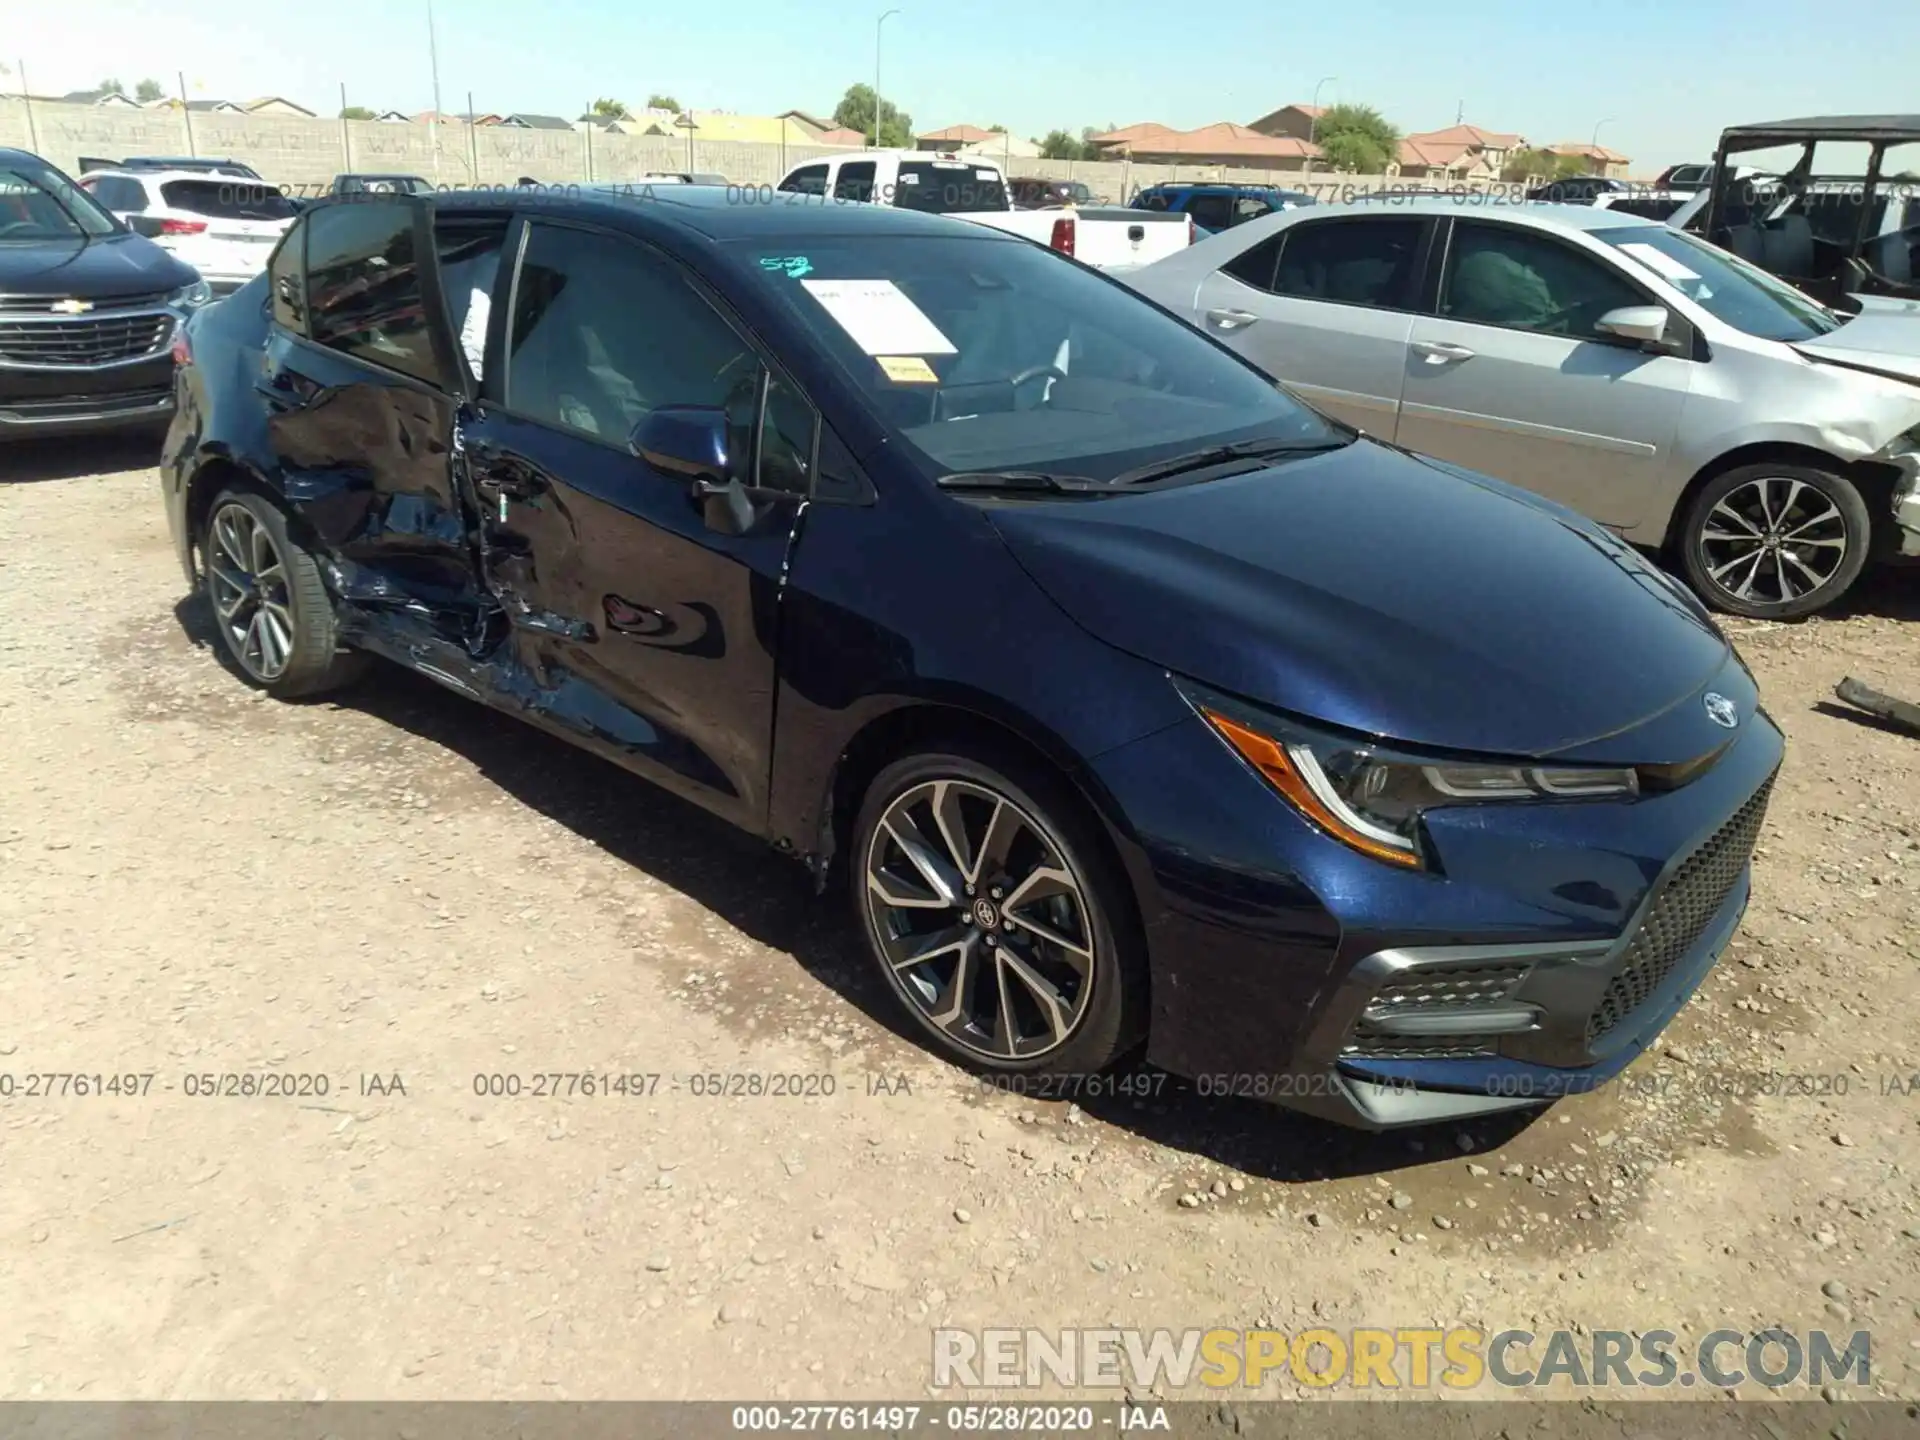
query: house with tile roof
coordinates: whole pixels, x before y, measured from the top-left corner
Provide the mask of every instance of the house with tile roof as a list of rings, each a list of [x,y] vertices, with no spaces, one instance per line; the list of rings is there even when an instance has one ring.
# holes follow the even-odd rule
[[[1279,138],[1289,137],[1309,141],[1314,139],[1315,122],[1326,113],[1326,107],[1303,103],[1293,103],[1281,107],[1253,121],[1249,127],[1264,135]]]
[[[1597,144],[1577,142],[1561,142],[1544,147],[1547,153],[1580,161],[1586,173],[1609,178],[1624,178],[1628,175],[1631,163],[1630,157]]]
[[[1091,137],[1091,142],[1105,158],[1128,159],[1144,163],[1192,164],[1266,170],[1303,170],[1321,154],[1317,146],[1298,137],[1266,135],[1252,127],[1230,122],[1220,122],[1184,132],[1153,123],[1128,126]]]
[[[1464,123],[1437,130],[1406,135],[1401,142],[1396,173],[1407,177],[1445,179],[1496,179],[1514,153],[1526,145],[1523,135],[1490,131]]]

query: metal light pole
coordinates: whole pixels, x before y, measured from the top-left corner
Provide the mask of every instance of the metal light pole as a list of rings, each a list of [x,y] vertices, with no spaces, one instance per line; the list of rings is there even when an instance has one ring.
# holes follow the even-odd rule
[[[1597,151],[1599,147],[1598,137],[1601,129],[1605,124],[1612,123],[1615,117],[1608,117],[1597,122],[1593,129],[1591,140],[1592,148]],[[1590,157],[1591,161],[1596,168],[1594,172],[1602,176],[1606,176],[1608,172],[1608,166],[1603,157],[1596,154]]]
[[[889,18],[902,12],[895,7],[881,14],[876,22],[875,70],[874,94],[875,110],[873,129],[873,147],[879,149],[881,128],[881,41],[884,22]]]
[[[441,178],[440,145],[441,96],[437,57],[437,37],[433,11],[432,0],[427,0],[426,8],[429,37],[430,63],[432,71],[432,93],[433,115],[431,124],[433,177],[437,185]]]
[[[1319,97],[1324,86],[1337,80],[1338,77],[1331,76],[1320,79],[1316,84],[1310,106],[1311,111],[1308,143],[1311,147],[1317,140],[1317,122],[1319,110]],[[1305,160],[1302,174],[1310,174],[1313,158],[1310,154]]]

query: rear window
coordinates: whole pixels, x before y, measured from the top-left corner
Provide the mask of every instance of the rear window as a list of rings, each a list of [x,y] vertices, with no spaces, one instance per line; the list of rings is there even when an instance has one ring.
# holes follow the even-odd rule
[[[971,213],[1008,210],[1010,205],[1003,177],[995,169],[952,162],[937,163],[913,161],[903,163],[898,175],[893,202],[896,207],[937,214]]]
[[[289,198],[280,190],[263,182],[212,178],[168,181],[159,186],[163,201],[167,206],[216,219],[270,221],[292,219],[297,212]]]

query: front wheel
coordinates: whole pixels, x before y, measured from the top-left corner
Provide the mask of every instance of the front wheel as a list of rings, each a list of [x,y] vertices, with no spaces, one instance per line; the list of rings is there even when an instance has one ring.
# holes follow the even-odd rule
[[[223,491],[212,504],[202,542],[206,594],[226,651],[249,682],[279,699],[315,695],[347,683],[364,667],[364,657],[340,647],[332,603],[315,560],[289,536],[283,514],[266,499],[249,491]]]
[[[1713,609],[1750,618],[1784,620],[1808,615],[1835,602],[1851,588],[1865,564],[1872,540],[1872,521],[1858,489],[1844,476],[1815,466],[1769,462],[1736,468],[1714,478],[1703,488],[1687,512],[1681,539],[1682,561],[1695,592]]]
[[[980,758],[954,753],[926,753],[895,762],[872,781],[857,821],[850,874],[855,907],[881,974],[916,1026],[944,1055],[975,1070],[1006,1074],[1097,1073],[1123,1055],[1144,1029],[1145,971],[1119,877],[1098,844],[1092,821],[1065,788],[1010,757]]]

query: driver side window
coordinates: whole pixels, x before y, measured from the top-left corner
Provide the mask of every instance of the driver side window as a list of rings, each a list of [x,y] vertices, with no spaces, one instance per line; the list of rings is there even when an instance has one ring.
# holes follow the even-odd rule
[[[1604,264],[1548,236],[1512,227],[1462,221],[1456,222],[1440,299],[1439,313],[1450,319],[1581,339],[1599,338],[1596,322],[1611,309],[1653,303],[1639,288]]]
[[[757,467],[759,485],[802,492],[810,486],[816,416],[807,401],[776,378],[768,386],[763,424],[761,358],[671,259],[615,235],[535,222],[517,275],[507,347],[505,405],[528,418],[624,449],[633,428],[650,409],[662,406],[704,406],[726,411],[732,454]]]

